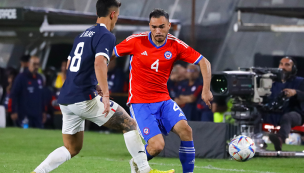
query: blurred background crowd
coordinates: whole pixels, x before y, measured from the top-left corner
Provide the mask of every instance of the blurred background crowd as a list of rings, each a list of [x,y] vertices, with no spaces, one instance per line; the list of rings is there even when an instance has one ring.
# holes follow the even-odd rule
[[[5,106],[6,118],[6,126],[15,126],[27,128],[29,126],[39,128],[61,128],[61,122],[62,116],[57,102],[57,98],[59,94],[66,77],[66,70],[67,60],[61,61],[60,69],[51,66],[41,70],[39,57],[35,56],[23,55],[20,60],[20,68],[15,68],[10,66],[6,68],[1,68],[1,87],[3,91],[0,96],[1,100],[1,104]],[[171,97],[183,110],[189,121],[214,121],[213,112],[216,112],[218,106],[215,102],[212,110],[205,104],[201,98],[201,94],[203,87],[203,82],[199,67],[196,65],[181,63],[176,64],[173,68],[168,83],[168,91]],[[124,73],[122,69],[117,67],[116,59],[108,65],[108,84],[111,97],[127,97],[128,93],[128,73]],[[223,122],[220,118],[217,122]],[[222,112],[227,110],[222,108]]]

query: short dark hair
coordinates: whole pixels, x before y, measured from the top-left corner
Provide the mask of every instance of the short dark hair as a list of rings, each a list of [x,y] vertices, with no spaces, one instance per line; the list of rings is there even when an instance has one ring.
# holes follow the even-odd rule
[[[105,17],[109,14],[109,10],[111,7],[115,7],[119,8],[121,5],[121,3],[116,0],[98,0],[96,4],[96,9],[98,18],[99,17]]]
[[[29,62],[29,60],[31,56],[29,55],[23,55],[20,59],[21,62]]]
[[[165,10],[156,8],[157,9],[155,9],[151,12],[149,16],[149,20],[151,20],[152,17],[157,18],[161,18],[159,17],[164,16],[169,22],[169,15]]]

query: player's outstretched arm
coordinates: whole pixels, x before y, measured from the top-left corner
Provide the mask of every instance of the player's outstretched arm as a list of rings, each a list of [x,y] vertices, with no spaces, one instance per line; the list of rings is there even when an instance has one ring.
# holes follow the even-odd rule
[[[104,108],[105,108],[104,112],[105,116],[107,116],[110,110],[109,95],[108,85],[107,80],[107,63],[108,59],[105,57],[101,55],[100,55],[95,58],[95,62],[94,64],[96,77],[100,87],[103,93],[103,97],[102,101],[104,104]]]
[[[207,105],[211,108],[211,103],[209,103],[213,100],[213,96],[210,90],[211,74],[211,65],[209,61],[205,58],[204,58],[200,60],[199,64],[203,78],[204,83],[202,93],[202,98]]]

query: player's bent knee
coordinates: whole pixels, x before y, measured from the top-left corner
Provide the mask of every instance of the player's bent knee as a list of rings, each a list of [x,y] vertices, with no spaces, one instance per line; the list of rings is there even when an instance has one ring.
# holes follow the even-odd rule
[[[181,131],[179,135],[182,141],[191,141],[192,139],[192,128],[188,125],[184,127]]]
[[[282,118],[281,121],[281,123],[284,123],[285,121],[285,123],[290,121],[290,117],[289,119],[290,115],[291,117],[290,113],[285,113]]]
[[[151,147],[153,151],[153,155],[158,155],[164,148],[165,143],[163,142],[164,143],[159,142],[161,143],[156,143],[153,145]]]
[[[165,144],[164,140],[156,140],[152,141],[154,140],[150,141],[149,140],[148,145],[149,149],[148,150],[149,153],[154,156],[160,153],[164,148]]]
[[[120,106],[119,105],[116,111],[113,115],[103,126],[107,127],[108,128],[112,129],[125,133],[133,130],[137,130],[137,126],[136,122],[133,118],[129,117],[131,116]]]
[[[188,124],[187,127],[185,129],[185,133],[188,135],[192,135],[192,129]]]
[[[124,121],[123,129],[123,133],[129,132],[130,131],[137,130],[137,125],[136,121],[127,114],[124,116],[126,117],[126,121]]]
[[[65,146],[70,153],[71,155],[71,157],[73,157],[80,153],[80,152],[82,148],[82,146],[75,147],[73,146]]]

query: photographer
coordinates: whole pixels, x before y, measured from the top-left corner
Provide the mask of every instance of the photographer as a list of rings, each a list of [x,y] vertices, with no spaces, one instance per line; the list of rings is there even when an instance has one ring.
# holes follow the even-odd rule
[[[297,68],[295,60],[291,57],[285,57],[281,59],[279,67],[283,70],[283,78],[282,83],[278,82],[274,82],[271,89],[272,93],[269,97],[270,101],[275,99],[281,94],[285,95],[285,97],[289,98],[289,102],[287,104],[283,109],[283,111],[280,115],[276,114],[276,115],[265,116],[263,117],[266,122],[271,122],[275,125],[279,123],[281,127],[278,134],[270,134],[269,137],[271,141],[274,145],[276,151],[282,151],[282,143],[285,143],[285,140],[288,136],[292,128],[296,126],[300,126],[303,124],[304,116],[304,79],[300,77],[296,76]]]

